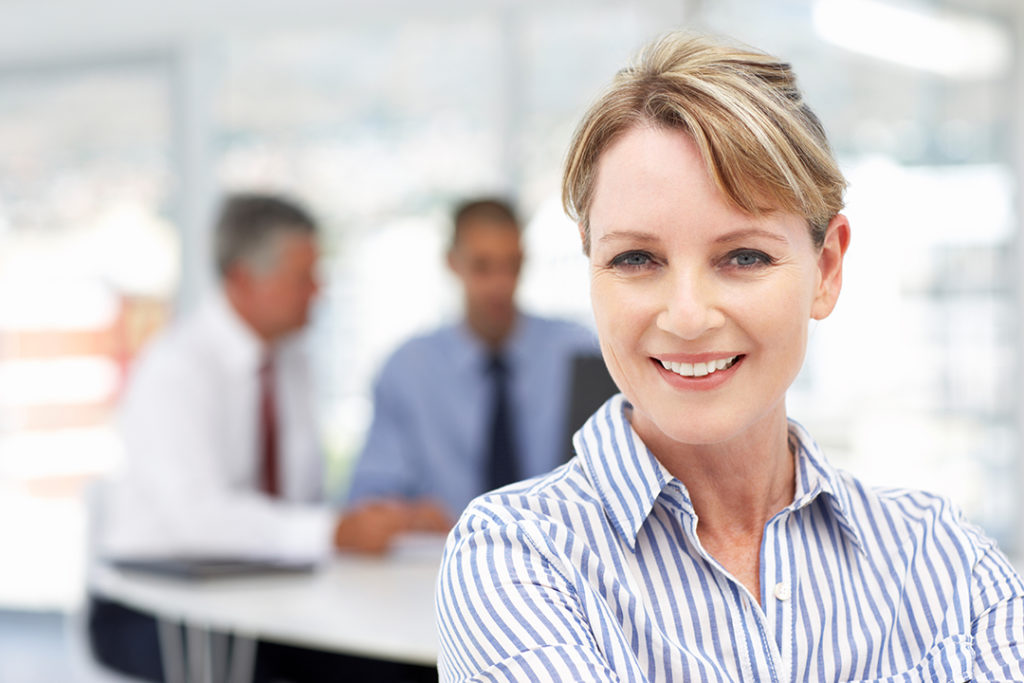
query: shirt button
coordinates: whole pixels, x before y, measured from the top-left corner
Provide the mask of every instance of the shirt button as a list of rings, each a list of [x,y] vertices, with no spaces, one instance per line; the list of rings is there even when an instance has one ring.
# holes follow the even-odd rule
[[[782,582],[778,582],[774,588],[774,594],[777,600],[785,601],[791,598],[791,590],[789,584]]]

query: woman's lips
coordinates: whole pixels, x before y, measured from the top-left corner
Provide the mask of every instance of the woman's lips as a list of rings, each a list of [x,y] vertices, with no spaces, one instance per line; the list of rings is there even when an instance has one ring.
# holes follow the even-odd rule
[[[694,362],[672,361],[655,358],[651,359],[658,371],[667,380],[675,386],[695,388],[699,387],[709,389],[716,387],[725,382],[735,371],[745,358],[744,354],[738,354],[711,358],[706,360]]]
[[[720,370],[724,370],[731,367],[736,363],[740,356],[736,355],[693,363],[659,360],[663,368],[684,377],[702,377],[713,373]]]

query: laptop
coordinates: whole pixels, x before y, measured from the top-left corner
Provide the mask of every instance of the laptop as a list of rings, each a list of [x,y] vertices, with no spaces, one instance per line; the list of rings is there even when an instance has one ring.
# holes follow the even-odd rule
[[[569,458],[573,457],[572,438],[575,433],[605,401],[619,391],[609,373],[601,355],[596,353],[590,354],[578,354],[572,360],[569,405],[565,439]]]
[[[138,558],[117,558],[109,561],[112,566],[125,571],[146,573],[168,577],[192,580],[273,574],[313,572],[315,564],[309,561],[288,561],[271,559],[218,557],[140,557]]]

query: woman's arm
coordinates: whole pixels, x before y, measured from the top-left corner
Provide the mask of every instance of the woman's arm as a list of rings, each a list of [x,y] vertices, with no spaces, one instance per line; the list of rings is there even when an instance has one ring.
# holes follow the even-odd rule
[[[540,529],[529,529],[526,523],[501,524],[472,513],[465,515],[449,539],[439,578],[437,608],[441,645],[439,671],[442,681],[596,681],[641,680],[630,673],[616,672],[594,636],[594,629],[615,628],[609,624],[593,624],[573,579],[558,570],[541,538]]]
[[[1024,582],[1005,557],[988,539],[982,538],[982,555],[975,565],[972,577],[972,612],[974,616],[972,624],[975,657],[974,668],[974,683],[1002,681],[1024,681]]]

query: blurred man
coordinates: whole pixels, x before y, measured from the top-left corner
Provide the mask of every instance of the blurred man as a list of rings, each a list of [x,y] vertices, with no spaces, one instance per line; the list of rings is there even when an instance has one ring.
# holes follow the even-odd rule
[[[515,293],[523,258],[519,224],[511,208],[501,200],[485,199],[466,203],[456,210],[447,264],[462,285],[465,313],[464,320],[403,344],[385,364],[375,385],[373,422],[354,472],[346,516],[338,528],[338,545],[367,552],[386,551],[395,536],[407,530],[447,531],[466,504],[475,496],[504,484],[548,471],[566,460],[571,448],[565,439],[571,360],[578,353],[596,353],[595,335],[576,324],[529,315],[516,308]]]
[[[278,197],[240,194],[226,199],[216,226],[216,260],[221,285],[192,314],[174,324],[145,349],[135,366],[121,404],[121,429],[126,457],[123,475],[111,489],[101,534],[101,550],[108,556],[173,555],[209,555],[319,560],[329,552],[334,515],[323,503],[323,458],[314,417],[310,379],[300,332],[306,324],[316,288],[315,267],[318,255],[314,222],[301,208]]]
[[[246,194],[227,198],[216,225],[216,262],[221,286],[188,315],[158,337],[139,357],[123,399],[121,424],[126,460],[122,474],[103,491],[98,522],[98,553],[105,559],[168,557],[227,557],[318,562],[332,551],[337,516],[323,501],[323,462],[302,335],[317,288],[315,269],[318,253],[314,221],[301,207],[278,197]],[[90,628],[94,654],[109,667],[149,680],[162,680],[160,652],[154,618],[100,595],[94,595],[90,607]],[[257,677],[311,680],[358,680],[358,662],[341,665],[352,676],[339,676],[338,662],[315,652],[260,643],[257,654]]]

